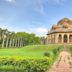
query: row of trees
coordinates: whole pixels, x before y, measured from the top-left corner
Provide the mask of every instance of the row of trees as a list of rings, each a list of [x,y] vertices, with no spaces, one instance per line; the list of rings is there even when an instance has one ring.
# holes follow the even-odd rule
[[[11,32],[6,29],[1,29],[0,27],[0,47],[5,48],[11,48],[18,47],[22,47],[26,45],[40,44],[40,37],[39,37],[32,33],[31,34],[24,32],[16,32],[18,33]]]

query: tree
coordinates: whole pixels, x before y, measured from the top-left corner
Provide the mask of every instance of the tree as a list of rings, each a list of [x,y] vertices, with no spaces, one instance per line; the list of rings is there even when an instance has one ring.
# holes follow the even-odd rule
[[[6,35],[8,34],[8,30],[6,29],[4,30],[2,30],[2,48],[4,48],[5,44],[5,40],[7,36]]]
[[[40,44],[40,37],[37,36],[33,33],[29,34],[31,33],[21,32],[16,32],[18,33],[8,31],[7,29],[1,29],[0,27],[0,45],[2,48],[6,47],[6,48],[10,47],[8,48],[15,47],[22,47],[26,45],[29,45]]]
[[[45,37],[41,37],[41,44],[46,44],[46,38]]]

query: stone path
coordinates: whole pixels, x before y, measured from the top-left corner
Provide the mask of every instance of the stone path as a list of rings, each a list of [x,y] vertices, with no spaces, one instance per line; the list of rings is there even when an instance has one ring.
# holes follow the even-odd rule
[[[58,60],[53,64],[54,65],[50,68],[51,69],[45,72],[72,72],[72,59],[70,55],[67,51],[62,51],[60,54]]]

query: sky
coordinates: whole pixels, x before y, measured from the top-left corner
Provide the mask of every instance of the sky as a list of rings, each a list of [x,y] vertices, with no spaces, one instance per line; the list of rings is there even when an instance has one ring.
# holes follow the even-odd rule
[[[39,36],[45,36],[53,24],[55,24],[61,19],[66,17],[72,19],[72,0],[0,0],[0,28],[6,29],[6,27],[9,31],[22,32],[34,33]]]

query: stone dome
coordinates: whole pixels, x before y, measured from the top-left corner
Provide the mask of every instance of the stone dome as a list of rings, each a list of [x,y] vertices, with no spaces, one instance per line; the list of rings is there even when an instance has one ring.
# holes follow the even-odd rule
[[[58,28],[59,27],[55,24],[53,25],[51,30],[54,30]]]
[[[68,27],[70,26],[68,25],[72,25],[72,20],[71,20],[67,18],[64,18],[60,20],[60,21],[56,24],[60,26],[60,25]]]
[[[68,23],[67,24],[63,24],[63,28],[69,28],[70,26]]]

